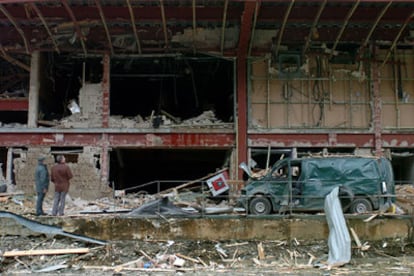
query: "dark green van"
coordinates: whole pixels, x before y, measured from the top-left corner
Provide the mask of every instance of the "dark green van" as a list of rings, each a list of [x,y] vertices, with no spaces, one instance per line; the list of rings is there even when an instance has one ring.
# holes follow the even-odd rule
[[[278,160],[267,174],[259,178],[251,177],[242,190],[239,202],[250,214],[269,214],[275,212],[279,212],[287,207],[294,211],[323,211],[325,198],[336,186],[340,186],[340,194],[345,211],[353,213],[363,213],[378,209],[386,203],[395,201],[395,186],[392,168],[388,159],[375,157],[340,156],[333,157],[314,157],[293,159],[289,158]]]

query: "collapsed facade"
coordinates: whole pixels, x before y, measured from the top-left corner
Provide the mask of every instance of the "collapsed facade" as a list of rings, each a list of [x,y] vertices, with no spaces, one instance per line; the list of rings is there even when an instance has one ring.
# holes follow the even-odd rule
[[[64,154],[74,174],[70,195],[90,199],[106,195],[114,189],[130,189],[148,182],[147,192],[154,193],[191,179],[197,179],[220,168],[228,168],[230,178],[242,182],[244,175],[238,165],[244,161],[252,167],[264,168],[284,156],[294,155],[342,153],[384,155],[391,158],[397,183],[411,183],[414,178],[412,174],[414,138],[412,115],[414,110],[413,47],[412,19],[414,4],[410,1],[248,1],[61,1],[11,0],[0,3],[0,122],[0,156],[5,181],[28,193],[33,193],[33,173],[39,154],[47,156],[46,164],[53,165],[55,154]]]

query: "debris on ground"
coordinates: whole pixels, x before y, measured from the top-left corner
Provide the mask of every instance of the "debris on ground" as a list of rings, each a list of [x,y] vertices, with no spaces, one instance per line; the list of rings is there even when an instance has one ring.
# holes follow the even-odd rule
[[[396,185],[396,202],[397,206],[401,207],[406,213],[410,214],[414,214],[414,189],[413,185]]]
[[[241,241],[233,240],[216,242],[212,241],[155,240],[113,241],[105,246],[89,247],[82,242],[63,238],[25,237],[6,236],[0,238],[0,273],[9,274],[24,274],[56,271],[60,274],[64,273],[112,275],[119,272],[123,275],[157,275],[155,273],[178,273],[191,272],[200,275],[213,275],[224,273],[231,275],[266,274],[271,273],[303,275],[326,275],[328,268],[320,268],[327,258],[328,247],[325,241],[280,240],[266,241]],[[340,267],[329,268],[329,275],[351,274],[372,274],[377,273],[384,274],[412,274],[414,270],[414,246],[406,241],[397,239],[375,242],[362,256],[354,251],[350,263]],[[34,254],[18,254],[25,250]],[[41,255],[36,254],[41,250],[45,250],[45,254]],[[16,252],[13,257],[9,257],[10,252]]]
[[[287,274],[326,274],[326,269],[330,269],[329,275],[365,273],[410,274],[414,273],[414,245],[411,239],[387,239],[368,243],[360,240],[357,231],[349,229],[354,241],[352,248],[352,257],[349,263],[339,267],[329,267],[325,261],[328,257],[329,249],[326,241],[299,241],[293,237],[289,240],[277,240],[243,241],[235,240],[223,241],[201,240],[144,240],[110,241],[106,244],[97,246],[83,239],[74,239],[59,235],[52,237],[48,234],[37,236],[0,236],[0,273],[9,274],[20,274],[53,272],[64,273],[113,275],[117,273],[124,275],[156,275],[153,273],[179,273],[190,272],[199,275],[212,275],[222,273],[237,275],[274,273]],[[218,214],[235,212],[229,195],[214,197],[208,187],[197,181],[165,194],[131,193],[118,193],[112,198],[103,198],[91,201],[75,198],[67,197],[65,216],[86,216],[90,213],[97,214],[129,213],[153,205],[167,206],[180,211],[198,214]],[[21,215],[34,215],[35,197],[16,192],[1,195],[0,210]],[[400,199],[411,196],[412,186],[397,188],[397,205]],[[45,212],[50,213],[53,198],[47,197],[44,202]],[[367,219],[374,219],[381,214],[377,212]],[[155,215],[164,216],[157,209]]]

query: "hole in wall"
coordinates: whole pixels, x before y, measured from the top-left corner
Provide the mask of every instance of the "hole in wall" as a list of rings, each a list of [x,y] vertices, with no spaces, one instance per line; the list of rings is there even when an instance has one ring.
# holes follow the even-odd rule
[[[110,184],[114,183],[115,189],[127,189],[127,192],[134,192],[145,191],[149,193],[156,193],[163,190],[180,185],[188,181],[196,180],[225,167],[228,160],[229,150],[178,149],[125,149],[119,148],[113,149],[110,153]],[[149,185],[138,189],[133,188],[147,183],[151,183]]]

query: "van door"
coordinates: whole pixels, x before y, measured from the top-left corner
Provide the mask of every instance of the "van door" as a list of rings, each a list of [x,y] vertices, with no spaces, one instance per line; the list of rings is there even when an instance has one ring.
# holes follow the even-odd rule
[[[301,178],[302,173],[301,164],[301,160],[289,160],[289,161],[279,166],[272,171],[272,177],[274,189],[272,192],[273,197],[279,199],[281,205],[287,205],[296,206],[301,204],[302,198],[302,184],[303,182]]]
[[[317,158],[319,159],[312,159],[304,160],[302,165],[303,169],[303,209],[310,210],[323,210],[324,206],[325,196],[330,193],[335,186],[339,186],[340,184],[339,177],[340,179],[340,173],[337,169],[336,164],[337,160],[331,159]]]

